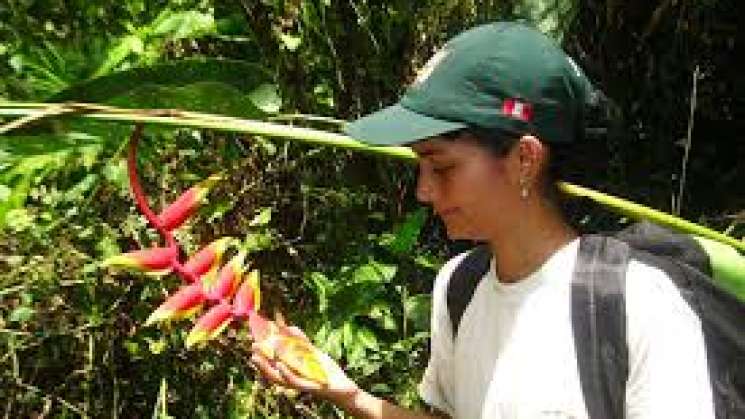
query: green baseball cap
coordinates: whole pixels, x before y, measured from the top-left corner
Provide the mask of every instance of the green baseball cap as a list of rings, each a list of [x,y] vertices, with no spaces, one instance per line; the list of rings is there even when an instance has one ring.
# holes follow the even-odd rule
[[[582,135],[584,105],[593,93],[592,85],[575,62],[549,38],[535,29],[517,22],[497,22],[472,28],[453,38],[426,63],[398,103],[347,124],[344,129],[347,135],[364,142],[379,145],[398,145],[411,143],[431,137],[466,128],[476,128],[500,139],[506,134],[532,134],[550,143],[566,143],[574,141]]]

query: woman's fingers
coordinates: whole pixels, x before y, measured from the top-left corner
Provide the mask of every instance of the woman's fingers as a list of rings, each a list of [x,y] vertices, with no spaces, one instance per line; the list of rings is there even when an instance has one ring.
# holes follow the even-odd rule
[[[309,392],[319,397],[338,403],[350,400],[359,389],[355,383],[350,380],[336,362],[326,354],[313,348],[315,355],[323,368],[327,379],[327,383],[321,383],[305,378],[293,370],[279,359],[273,360],[268,358],[259,351],[258,344],[253,344],[251,362],[270,383],[292,389]]]
[[[253,354],[250,361],[255,365],[262,375],[268,379],[271,383],[304,391],[316,391],[322,389],[323,386],[313,381],[302,378],[295,373],[288,367],[280,361],[273,363],[260,354]]]
[[[313,381],[305,379],[301,377],[295,373],[288,367],[280,361],[276,363],[276,367],[284,381],[286,381],[289,386],[305,391],[314,391],[321,390],[323,386]]]
[[[270,363],[270,361],[260,354],[254,353],[251,357],[251,361],[259,370],[263,376],[273,383],[281,385],[286,385],[285,381],[278,369]]]
[[[302,339],[308,342],[310,342],[310,341],[303,331],[299,328],[295,326],[290,326],[286,328],[287,332],[291,335]]]

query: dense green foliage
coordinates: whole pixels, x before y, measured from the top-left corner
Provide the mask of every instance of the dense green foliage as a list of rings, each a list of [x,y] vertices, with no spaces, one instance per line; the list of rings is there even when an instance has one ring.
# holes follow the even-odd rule
[[[178,108],[337,129],[336,119],[348,119],[391,103],[432,51],[451,35],[478,22],[525,16],[563,42],[617,105],[618,127],[610,134],[611,168],[580,173],[577,179],[666,210],[679,207],[683,215],[741,237],[745,196],[739,183],[741,177],[744,86],[733,60],[742,44],[742,13],[733,0],[632,3],[576,1],[323,1],[319,0],[218,2],[210,0],[112,1],[9,0],[0,5],[0,99],[27,101],[88,101],[125,107]],[[131,126],[55,118],[0,136],[0,404],[5,416],[182,417],[333,417],[341,414],[325,403],[265,386],[247,362],[247,347],[239,329],[200,350],[185,350],[186,324],[163,330],[141,325],[177,281],[103,270],[98,263],[112,254],[149,245],[158,238],[136,211],[128,190],[123,151]],[[337,150],[206,131],[150,128],[140,151],[140,168],[152,204],[158,209],[196,181],[216,172],[226,172],[227,180],[211,193],[208,205],[177,236],[190,252],[223,234],[242,238],[253,247],[251,258],[262,273],[266,310],[280,309],[344,366],[362,386],[409,406],[419,406],[415,386],[426,362],[429,294],[436,267],[462,244],[444,242],[440,225],[416,205],[412,193],[413,171],[395,162]],[[602,211],[587,210],[580,217],[590,227],[615,228],[623,220]],[[688,127],[694,122],[682,200],[679,186]],[[691,121],[692,76],[698,66],[695,112]],[[301,114],[323,115],[327,120],[310,120]]]

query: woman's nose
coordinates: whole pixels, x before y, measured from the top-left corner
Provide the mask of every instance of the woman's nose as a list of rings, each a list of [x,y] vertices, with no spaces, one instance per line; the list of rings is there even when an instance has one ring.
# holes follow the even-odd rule
[[[423,203],[432,203],[432,195],[431,184],[427,178],[420,173],[417,179],[416,192],[416,196],[417,200]]]

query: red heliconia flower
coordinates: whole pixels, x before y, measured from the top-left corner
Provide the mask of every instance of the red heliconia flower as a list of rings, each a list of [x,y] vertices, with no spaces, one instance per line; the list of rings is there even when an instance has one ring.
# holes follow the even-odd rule
[[[201,276],[217,266],[221,261],[223,254],[232,243],[234,243],[235,239],[231,237],[224,237],[214,241],[189,258],[184,265],[184,270],[192,274],[195,279]]]
[[[232,297],[237,290],[242,278],[243,273],[245,269],[243,263],[246,256],[245,252],[241,251],[224,266],[221,269],[217,275],[206,275],[202,281],[207,297],[210,301],[220,301]]]
[[[187,336],[186,343],[187,349],[196,344],[215,338],[230,324],[233,319],[233,308],[228,302],[223,302],[214,306],[209,310],[200,318]]]
[[[110,257],[101,263],[104,266],[130,268],[154,274],[164,274],[169,273],[172,269],[172,265],[177,257],[177,247],[155,247],[126,253]]]
[[[206,299],[202,285],[199,283],[195,283],[183,287],[170,297],[147,318],[145,325],[147,326],[157,322],[175,320],[189,317],[199,311]]]
[[[233,301],[233,309],[234,316],[243,319],[247,319],[250,313],[258,311],[260,306],[259,274],[257,270],[254,270],[249,273],[247,278],[242,283],[235,295]]]
[[[167,230],[172,230],[180,226],[194,213],[215,183],[221,179],[221,176],[213,175],[207,179],[192,187],[185,192],[172,203],[162,210],[158,216],[158,220],[163,228]]]

